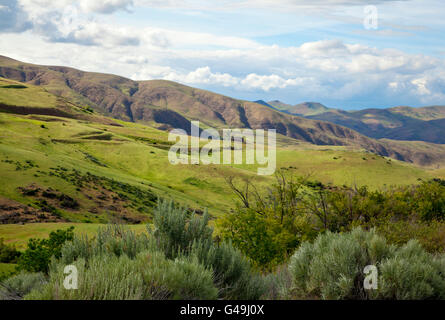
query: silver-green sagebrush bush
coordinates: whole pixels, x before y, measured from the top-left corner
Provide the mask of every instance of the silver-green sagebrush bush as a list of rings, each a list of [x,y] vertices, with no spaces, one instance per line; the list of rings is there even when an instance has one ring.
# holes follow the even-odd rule
[[[346,233],[323,232],[312,242],[304,242],[290,258],[289,265],[280,267],[277,271],[266,276],[259,273],[245,256],[229,242],[218,242],[213,239],[213,231],[208,225],[208,216],[202,217],[174,207],[171,203],[160,203],[153,227],[148,233],[136,234],[123,226],[110,226],[100,229],[95,237],[76,236],[73,240],[64,243],[59,257],[53,257],[48,267],[49,274],[21,273],[3,282],[0,287],[0,299],[44,299],[115,300],[130,299],[134,300],[187,299],[308,299],[445,299],[445,257],[429,253],[416,241],[412,240],[402,246],[391,245],[373,230],[367,231],[358,228]],[[68,291],[63,284],[66,279],[65,269],[66,265],[74,265],[78,272],[78,289]],[[366,289],[364,285],[366,275],[364,270],[367,265],[374,265],[378,272],[376,289]]]
[[[208,226],[209,217],[206,211],[201,217],[193,213],[189,214],[187,210],[175,207],[172,202],[160,202],[154,216],[154,231],[150,232],[155,243],[155,247],[163,251],[166,257],[173,258],[180,256],[196,257],[200,264],[213,271],[214,281],[219,290],[218,297],[226,299],[259,299],[266,291],[264,279],[254,270],[251,264],[238,249],[234,248],[230,242],[215,243],[213,239],[213,229]]]
[[[139,253],[134,260],[125,255],[119,256],[108,254],[94,256],[87,262],[82,258],[73,263],[78,271],[78,290],[66,290],[63,283],[65,278],[64,270],[65,264],[54,261],[50,268],[49,283],[25,296],[25,299],[52,300],[130,300],[153,299],[215,299],[217,295],[217,290],[213,283],[211,271],[196,262],[185,259],[168,260],[161,252],[153,252],[148,251]]]
[[[380,269],[379,286],[378,294],[380,298],[389,299],[445,299],[445,257],[435,257],[425,251],[417,241],[412,240],[395,252],[394,256],[382,262]]]
[[[148,249],[153,245],[146,234],[136,234],[131,230],[122,225],[109,225],[98,230],[94,239],[90,239],[85,235],[75,237],[72,241],[65,243],[61,250],[61,257],[60,261],[66,264],[69,264],[77,259],[82,258],[87,261],[92,257],[99,255],[110,254],[118,256],[125,255],[133,259],[138,253]]]
[[[66,290],[63,283],[66,276],[64,273],[65,264],[54,261],[50,266],[49,277],[49,282],[44,287],[33,291],[24,298],[34,300],[95,300],[138,299],[142,296],[142,280],[141,275],[136,273],[132,261],[126,256],[119,257],[108,255],[94,257],[90,259],[87,266],[85,260],[82,258],[72,263],[78,269],[78,289],[72,290]]]
[[[218,290],[213,283],[213,278],[211,269],[206,268],[198,262],[196,258],[180,257],[173,260],[166,259],[162,253],[157,252],[154,255],[150,253],[143,253],[136,258],[141,267],[141,271],[145,286],[148,290],[145,298],[154,299],[186,299],[190,300],[199,299],[217,299]]]
[[[229,243],[216,243],[212,238],[213,231],[208,225],[207,213],[202,217],[177,208],[171,203],[160,202],[154,221],[154,231],[148,227],[148,234],[136,234],[122,226],[110,226],[100,229],[95,237],[90,239],[85,236],[76,237],[71,241],[65,243],[61,250],[61,258],[53,258],[49,266],[48,283],[30,292],[24,299],[78,299],[82,300],[161,299],[215,299],[220,298],[243,299],[259,299],[264,293],[266,289],[264,278],[253,269],[249,261]],[[66,290],[63,283],[66,276],[63,269],[68,265],[76,266],[78,273],[78,290]]]
[[[350,232],[341,234],[327,232],[318,237],[314,243],[304,243],[290,259],[289,270],[292,276],[293,288],[293,295],[298,298],[345,299],[438,299],[445,298],[445,266],[443,257],[436,257],[428,253],[415,241],[411,241],[402,247],[397,247],[386,243],[385,239],[379,236],[373,231],[363,231],[359,227]],[[377,267],[378,274],[377,289],[364,289],[365,274],[364,270],[367,265],[373,265]]]
[[[215,282],[219,289],[219,297],[227,299],[241,299],[243,300],[258,299],[267,291],[265,279],[255,272],[254,272],[250,263],[242,254],[239,250],[235,249],[230,242],[223,242],[219,244],[215,244],[211,241],[201,242],[196,242],[192,245],[191,254],[197,257],[200,262],[213,270]]]
[[[21,273],[11,277],[0,284],[0,300],[20,300],[26,295],[34,289],[41,288],[46,282],[45,276],[41,273],[29,273],[21,272]]]
[[[157,247],[161,249],[165,253],[167,257],[172,258],[182,254],[187,254],[191,249],[193,243],[200,242],[211,242],[213,231],[208,225],[209,216],[206,210],[201,218],[196,213],[189,214],[186,209],[175,207],[173,202],[160,201],[154,215],[154,230],[148,229],[153,239],[155,239]]]

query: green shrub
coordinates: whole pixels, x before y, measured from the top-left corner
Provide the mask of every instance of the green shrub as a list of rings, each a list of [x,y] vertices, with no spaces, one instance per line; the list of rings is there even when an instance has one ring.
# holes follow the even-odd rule
[[[276,173],[276,182],[261,196],[250,180],[244,181],[245,186],[236,186],[234,177],[228,177],[226,181],[241,201],[234,211],[221,217],[216,223],[219,232],[223,239],[232,241],[233,245],[245,255],[258,267],[269,272],[287,260],[297,247],[304,241],[313,239],[317,233],[308,216],[301,207],[304,195],[303,190],[306,188],[304,178],[295,179],[281,170]]]
[[[0,282],[13,276],[17,274],[18,273],[16,264],[4,263],[0,263]]]
[[[27,249],[23,252],[18,261],[18,269],[31,272],[48,272],[48,267],[51,257],[55,256],[58,259],[61,255],[61,251],[62,247],[66,241],[70,241],[73,239],[74,235],[73,231],[75,227],[71,227],[66,230],[58,230],[51,232],[48,239],[30,239],[27,246]]]
[[[218,295],[218,291],[213,282],[212,270],[205,267],[195,258],[179,257],[174,260],[166,259],[162,253],[141,253],[136,260],[140,263],[145,286],[149,289],[145,298],[152,299],[170,299],[179,300],[216,299]]]
[[[424,220],[429,221],[434,219],[441,220],[445,219],[445,187],[440,181],[435,180],[427,182],[423,182],[417,189],[414,199],[416,210],[420,216]]]
[[[133,258],[139,253],[147,249],[154,244],[149,241],[148,235],[143,233],[138,235],[124,225],[107,225],[107,226],[99,228],[94,239],[89,239],[86,235],[76,236],[70,241],[66,242],[61,249],[61,262],[68,264],[80,258],[84,258],[87,262],[92,256],[107,254],[112,254],[117,256],[126,255],[131,258]]]
[[[199,241],[211,241],[213,230],[208,226],[209,216],[206,210],[201,218],[194,213],[190,216],[186,209],[174,207],[173,202],[162,201],[158,201],[158,205],[155,211],[153,221],[155,229],[151,233],[156,241],[157,246],[165,253],[168,258],[173,258],[189,251],[193,243]]]
[[[379,228],[379,232],[387,236],[390,243],[406,243],[409,239],[416,238],[431,252],[443,252],[445,248],[445,230],[443,222],[445,218],[445,184],[443,180],[437,179],[421,182],[417,185],[405,186],[389,186],[379,190],[372,190],[365,186],[357,187],[334,187],[300,178],[294,180],[291,173],[281,170],[276,172],[276,181],[264,194],[259,194],[252,181],[245,181],[245,186],[237,186],[232,178],[227,179],[229,185],[241,201],[232,214],[227,214],[217,220],[218,230],[223,238],[232,240],[233,244],[261,268],[269,271],[281,264],[304,242],[314,240],[317,235],[326,231],[337,232],[347,232],[359,226],[365,229]],[[403,229],[404,225],[408,227],[407,234]],[[393,224],[397,224],[397,229],[392,230]]]
[[[0,86],[0,88],[11,89],[21,89],[28,88],[24,85],[18,85],[12,84],[10,85],[6,85]]]
[[[417,241],[411,240],[397,251],[394,256],[382,263],[379,269],[378,297],[385,299],[395,299],[399,300],[406,299],[412,300],[417,299],[445,299],[445,260],[435,258],[430,254],[425,251]]]
[[[264,277],[264,283],[265,291],[261,299],[272,300],[288,300],[293,298],[292,289],[292,277],[287,266],[281,266],[273,273],[271,273]]]
[[[27,294],[33,290],[42,287],[46,281],[44,275],[41,273],[20,273],[0,283],[0,300],[20,300]]]
[[[328,232],[318,237],[314,243],[304,243],[292,257],[289,266],[293,282],[293,294],[298,297],[306,298],[339,299],[410,299],[443,298],[445,286],[445,265],[443,261],[426,252],[417,241],[411,241],[402,247],[397,247],[386,243],[385,239],[377,235],[374,230],[367,232],[359,228],[347,233],[341,234]],[[378,272],[378,290],[365,290],[363,285],[365,276],[364,269],[368,265],[376,265]]]
[[[143,295],[143,283],[141,273],[134,267],[134,262],[126,256],[117,257],[112,255],[93,256],[89,261],[87,265],[84,259],[80,259],[72,263],[77,269],[78,273],[78,289],[66,290],[63,284],[65,278],[64,269],[66,265],[62,263],[58,263],[54,260],[50,267],[49,276],[49,282],[42,288],[33,291],[24,299],[35,300],[114,300],[141,299]]]
[[[191,255],[195,255],[202,264],[212,269],[216,285],[219,289],[219,297],[226,299],[230,299],[253,300],[258,299],[264,294],[265,288],[265,284],[253,269],[249,261],[244,257],[240,251],[233,247],[230,242],[224,242],[217,244],[208,241],[206,242],[195,242],[192,248]]]
[[[21,253],[13,246],[5,244],[3,238],[0,238],[0,263],[17,263],[18,258],[19,258]]]
[[[43,287],[28,294],[24,299],[37,300],[130,300],[153,299],[215,299],[217,295],[217,288],[213,285],[212,272],[195,261],[184,258],[178,258],[174,260],[165,259],[164,253],[147,251],[139,254],[133,260],[125,255],[117,256],[111,253],[103,254],[91,257],[88,262],[81,258],[73,263],[78,271],[78,290],[66,290],[63,285],[65,277],[64,272],[65,264],[54,261],[51,265],[49,275],[49,283]]]
[[[409,240],[414,239],[418,240],[423,247],[430,253],[445,253],[445,222],[432,220],[432,221],[427,222],[415,220],[401,220],[399,221],[392,221],[392,222],[379,225],[377,229],[378,233],[386,238],[389,243],[400,245],[406,244]]]
[[[200,264],[213,271],[213,276],[215,283],[219,290],[219,297],[223,298],[240,299],[257,299],[264,293],[264,286],[261,277],[256,274],[248,260],[242,255],[240,251],[235,249],[231,243],[224,243],[218,244],[214,242],[212,238],[213,230],[208,225],[209,218],[206,211],[202,217],[195,214],[189,214],[186,209],[176,208],[172,202],[159,202],[154,218],[155,231],[151,232],[155,243],[155,247],[163,251],[167,258],[172,258],[184,256],[192,258],[196,256]]]
[[[363,288],[363,282],[364,278],[363,271],[364,267],[368,265],[376,265],[384,258],[390,255],[394,248],[387,246],[384,239],[376,235],[375,232],[366,232],[360,229],[356,229],[351,232],[344,234],[335,234],[330,232],[320,235],[314,243],[304,243],[291,258],[289,267],[294,281],[294,285],[304,294],[310,296],[318,296],[324,299],[354,299],[367,298],[368,294]]]
[[[257,213],[254,209],[240,209],[235,213],[227,214],[218,221],[218,225],[220,228],[220,232],[223,238],[231,240],[233,244],[260,267],[266,269],[270,269],[278,263],[282,262],[285,258],[288,246],[287,239],[296,238],[289,235],[265,215]],[[277,233],[275,227],[281,230]],[[280,241],[283,237],[287,240]],[[299,242],[295,241],[294,247]]]

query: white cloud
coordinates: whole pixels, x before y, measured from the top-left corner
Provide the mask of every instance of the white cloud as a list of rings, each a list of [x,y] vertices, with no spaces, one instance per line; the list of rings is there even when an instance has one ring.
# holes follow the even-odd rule
[[[95,12],[105,14],[109,14],[119,10],[129,10],[134,4],[134,0],[80,0],[80,7],[83,11],[88,12]]]
[[[241,82],[241,84],[246,87],[252,89],[260,89],[266,91],[273,89],[283,89],[289,86],[297,86],[305,84],[305,79],[302,78],[286,79],[274,74],[270,75],[266,75],[248,74]]]
[[[199,84],[216,85],[221,85],[225,87],[240,87],[247,90],[259,90],[268,91],[274,89],[283,89],[292,86],[301,86],[311,84],[312,79],[302,78],[285,79],[275,74],[267,75],[248,74],[244,77],[236,77],[226,73],[212,72],[209,66],[197,68],[197,69],[188,73],[181,73],[176,71],[169,67],[163,67],[149,66],[136,73],[131,77],[136,80],[157,79],[161,79],[175,81],[187,84],[195,85]]]
[[[49,11],[62,10],[68,6],[73,6],[78,8],[84,13],[95,13],[110,14],[120,10],[128,11],[134,4],[134,0],[59,0],[55,1],[51,0],[19,0],[22,6],[29,11],[41,11]]]
[[[140,24],[125,23],[109,14],[139,6],[172,8],[175,4],[191,10],[233,10],[237,8],[265,8],[270,11],[291,9],[304,6],[313,6],[321,1],[263,0],[257,1],[253,4],[252,0],[238,1],[226,0],[217,2],[192,0],[181,1],[141,0],[61,0],[57,1],[41,0],[18,0],[12,25],[19,26],[0,36],[0,54],[9,55],[29,62],[68,65],[90,71],[114,73],[137,79],[166,79],[213,90],[238,97],[263,97],[284,95],[294,103],[303,99],[337,101],[380,101],[384,103],[400,100],[397,104],[439,103],[445,101],[445,68],[444,59],[423,55],[407,53],[392,49],[379,49],[371,46],[335,39],[305,42],[285,47],[277,45],[265,45],[240,33],[222,30],[217,32],[203,28],[197,31],[153,25],[148,21]],[[355,7],[346,13],[361,11],[356,5],[369,4],[367,0],[332,0],[324,2],[335,8]],[[0,1],[0,15],[10,9],[11,2]],[[387,1],[374,1],[383,7]],[[389,1],[395,5],[400,2]]]
[[[227,73],[213,73],[209,66],[197,68],[196,70],[186,73],[180,73],[169,67],[147,66],[142,70],[134,74],[132,78],[137,80],[152,79],[160,79],[158,78],[189,84],[204,84],[228,86],[234,86],[239,83],[239,79],[236,78]]]

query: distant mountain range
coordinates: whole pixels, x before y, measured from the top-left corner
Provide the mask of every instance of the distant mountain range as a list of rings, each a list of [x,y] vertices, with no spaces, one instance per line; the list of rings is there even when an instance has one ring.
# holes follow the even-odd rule
[[[381,139],[383,138],[396,140],[417,141],[423,141],[442,144],[445,144],[445,106],[433,106],[416,108],[404,106],[382,109],[377,109],[373,108],[354,111],[347,111],[329,108],[319,103],[311,102],[307,102],[295,105],[290,105],[276,100],[268,102],[260,101],[260,103],[276,110],[280,110],[289,114],[301,116],[310,119],[326,121],[350,128],[372,138]]]
[[[377,140],[373,138],[390,138],[376,133],[382,130],[398,128],[400,133],[407,129],[406,136],[415,127],[415,123],[427,123],[433,127],[433,122],[443,120],[437,118],[442,109],[438,107],[437,111],[427,109],[416,112],[410,109],[398,109],[392,112],[387,111],[387,119],[405,119],[398,122],[380,119],[378,125],[366,111],[348,112],[329,109],[318,103],[307,103],[291,106],[276,101],[266,102],[262,101],[252,102],[236,99],[165,80],[135,81],[115,75],[86,72],[67,67],[35,65],[21,62],[7,57],[0,56],[0,77],[41,87],[61,101],[57,105],[63,105],[63,111],[70,113],[67,106],[71,105],[80,110],[91,108],[100,115],[126,121],[143,123],[160,129],[181,128],[190,131],[190,121],[199,120],[203,125],[218,129],[229,128],[276,129],[279,134],[294,139],[320,145],[349,146],[385,156],[422,165],[430,165],[445,161],[444,146],[424,143],[404,143],[392,140]],[[39,113],[44,109],[31,110],[9,103],[3,103],[0,110],[8,112],[20,112]],[[439,124],[436,133],[412,133],[412,136],[426,135],[429,141],[435,142],[441,138]]]

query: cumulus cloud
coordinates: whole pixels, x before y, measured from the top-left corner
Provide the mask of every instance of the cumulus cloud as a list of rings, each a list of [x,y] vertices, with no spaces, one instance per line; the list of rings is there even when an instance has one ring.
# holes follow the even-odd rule
[[[140,39],[136,36],[131,35],[131,33],[122,28],[116,29],[110,26],[100,24],[93,22],[77,25],[74,30],[70,30],[68,33],[61,33],[60,31],[54,34],[50,34],[49,37],[50,41],[57,42],[68,42],[86,45],[120,46],[136,46],[140,44]]]
[[[256,95],[260,97],[271,96],[279,92],[286,96],[292,96],[295,102],[307,99],[340,103],[348,100],[375,103],[380,100],[382,104],[407,104],[432,103],[444,100],[445,80],[445,67],[442,59],[421,55],[409,54],[393,49],[378,49],[357,44],[350,44],[335,40],[326,40],[305,43],[297,47],[262,46],[244,50],[235,49],[231,50],[181,51],[160,62],[169,64],[157,69],[151,65],[132,74],[134,79],[165,79],[206,88],[227,88],[219,91],[230,95],[249,97]],[[192,69],[188,71],[182,67],[187,63]]]
[[[307,79],[302,78],[284,79],[279,76],[274,74],[270,75],[258,75],[253,73],[246,76],[241,82],[242,85],[248,88],[253,89],[260,89],[266,91],[273,89],[283,89],[289,86],[300,86],[305,84]]]
[[[130,23],[120,24],[110,18],[110,14],[140,6],[151,7],[171,7],[175,5],[198,10],[231,10],[242,7],[269,8],[279,7],[283,10],[294,7],[319,5],[320,1],[297,0],[247,0],[243,1],[225,0],[216,2],[196,0],[102,0],[60,0],[55,2],[48,0],[0,0],[0,42],[1,54],[10,55],[28,62],[67,65],[90,71],[99,71],[118,74],[140,80],[161,79],[176,81],[240,98],[278,98],[294,103],[306,100],[326,102],[342,107],[343,100],[352,103],[357,101],[366,105],[438,103],[445,101],[445,68],[444,59],[420,54],[412,54],[392,49],[382,49],[367,45],[336,39],[313,41],[285,46],[260,44],[258,39],[230,31],[171,29],[146,23],[139,25]],[[323,2],[338,8],[345,6],[352,6],[359,11],[358,5],[373,3],[383,4],[391,1],[333,0]]]
[[[132,5],[133,1],[123,0],[105,0],[101,1],[87,0],[76,1],[70,0],[61,0],[56,2],[47,0],[20,0],[21,4],[20,6],[26,14],[27,22],[32,25],[32,31],[47,40],[51,42],[74,43],[87,46],[96,45],[108,47],[113,46],[136,46],[140,44],[142,40],[141,35],[137,33],[137,29],[131,27],[112,25],[89,13],[97,12],[102,13],[111,13],[120,9],[125,9]],[[159,37],[151,41],[155,44],[160,41],[160,46],[164,46],[166,42]]]
[[[227,87],[237,85],[240,81],[239,79],[227,73],[213,73],[208,66],[197,68],[197,69],[187,73],[181,73],[169,67],[164,67],[148,66],[143,69],[132,76],[132,78],[139,80],[150,79],[162,79],[180,82],[190,84],[200,84],[221,85]]]
[[[258,90],[267,91],[275,89],[282,89],[291,86],[300,86],[312,84],[313,79],[299,77],[291,79],[285,79],[275,74],[267,75],[249,74],[244,77],[236,77],[228,73],[212,72],[210,66],[201,67],[187,73],[181,73],[169,67],[159,67],[149,66],[138,72],[131,77],[136,80],[157,79],[161,79],[181,82],[182,83],[194,85],[204,84],[213,86],[218,85],[226,87],[238,87],[247,90]]]

